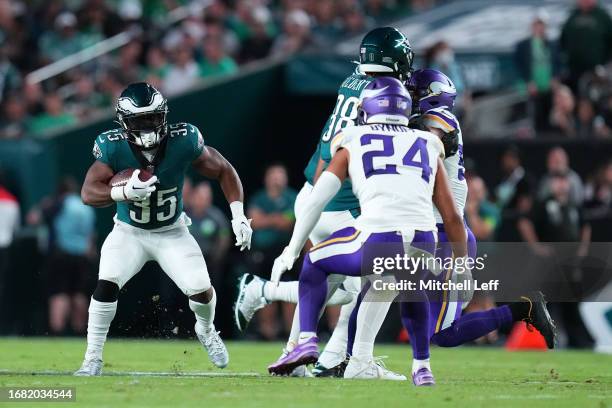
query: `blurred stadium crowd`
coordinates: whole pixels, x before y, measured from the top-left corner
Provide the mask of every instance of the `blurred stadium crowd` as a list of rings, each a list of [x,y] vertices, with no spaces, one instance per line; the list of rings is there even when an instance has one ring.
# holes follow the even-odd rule
[[[200,0],[113,0],[57,0],[30,2],[0,0],[0,88],[1,106],[0,139],[42,135],[92,117],[109,107],[127,83],[146,79],[171,96],[192,88],[204,79],[237,72],[240,65],[272,57],[281,57],[311,48],[323,49],[341,38],[359,34],[398,15],[422,11],[445,1],[423,0]],[[485,182],[478,172],[478,163],[466,147],[466,172],[469,188],[465,217],[479,241],[527,241],[544,257],[553,255],[544,242],[581,242],[586,247],[592,238],[592,223],[612,214],[612,161],[592,164],[591,173],[574,171],[568,151],[558,146],[548,149],[544,174],[535,174],[523,163],[523,152],[512,146],[501,155],[495,184]],[[537,135],[550,135],[558,138],[612,138],[612,18],[595,0],[577,0],[557,39],[547,37],[547,15],[534,15],[530,32],[516,46],[514,60],[528,96],[528,112]],[[42,266],[53,283],[45,290],[49,300],[49,333],[81,333],[85,328],[87,301],[96,264],[95,213],[80,202],[76,182],[65,179],[55,195],[22,216],[17,198],[0,183],[0,304],[2,308],[3,274],[9,269],[9,251],[15,231],[25,228],[47,231],[41,236],[50,237]],[[224,212],[213,205],[213,191],[207,183],[185,184],[185,209],[194,222],[191,228],[206,257],[214,287],[230,288],[236,275],[248,271],[268,278],[272,262],[287,242],[294,221],[293,204],[300,180],[290,180],[283,164],[273,164],[266,170],[260,191],[248,195],[248,212],[254,223],[253,250],[248,254],[229,257],[231,234]],[[135,36],[126,46],[41,83],[29,81],[30,72],[125,31]],[[258,323],[250,335],[275,340],[290,328],[292,306],[284,305],[280,308],[268,307],[257,315]],[[587,348],[591,343],[574,304],[554,308],[566,334],[564,345]],[[425,64],[445,71],[458,85],[463,82],[450,45],[441,41],[424,53]],[[167,310],[182,311],[179,292],[167,282],[158,289]],[[470,308],[489,308],[494,299],[480,298]],[[0,332],[13,333],[20,330],[0,324]],[[495,335],[482,341],[496,342]],[[5,294],[10,284],[4,279]],[[333,327],[333,311],[328,319]]]
[[[517,44],[515,54],[516,68],[525,84],[529,97],[529,111],[536,132],[543,132],[570,137],[586,138],[597,137],[608,138],[612,136],[612,19],[606,10],[598,5],[596,0],[577,0],[575,9],[571,10],[561,30],[559,38],[550,38],[547,34],[547,17],[545,13],[540,13],[533,18],[529,37]]]
[[[60,0],[40,1],[0,0],[0,90],[2,118],[0,138],[15,138],[27,135],[36,136],[71,125],[111,106],[115,98],[128,83],[145,80],[159,87],[168,97],[188,90],[205,78],[235,73],[240,65],[269,57],[282,57],[310,47],[323,49],[342,37],[361,32],[389,18],[432,7],[436,0],[193,0]],[[29,74],[34,70],[91,47],[123,32],[129,33],[130,41],[123,47],[42,82],[35,81]]]

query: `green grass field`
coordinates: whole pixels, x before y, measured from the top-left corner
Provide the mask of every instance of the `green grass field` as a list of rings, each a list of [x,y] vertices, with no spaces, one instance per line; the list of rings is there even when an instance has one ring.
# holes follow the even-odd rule
[[[579,408],[586,407],[612,407],[612,357],[586,352],[507,352],[501,349],[483,348],[432,349],[432,364],[438,383],[437,387],[416,389],[409,381],[400,383],[375,381],[324,379],[277,378],[266,375],[266,366],[279,355],[280,344],[236,342],[229,343],[230,365],[224,370],[215,369],[209,362],[205,353],[196,341],[109,340],[105,352],[105,376],[94,378],[77,378],[70,375],[80,364],[85,345],[85,340],[15,338],[0,339],[0,387],[76,387],[77,402],[67,406],[116,407],[260,407],[264,408],[291,407],[420,407],[495,407],[518,406],[531,407],[546,406]],[[408,346],[378,346],[375,353],[388,356],[388,368],[408,374],[410,362]],[[50,406],[49,403],[14,403],[10,406]],[[145,373],[159,373],[154,376]]]

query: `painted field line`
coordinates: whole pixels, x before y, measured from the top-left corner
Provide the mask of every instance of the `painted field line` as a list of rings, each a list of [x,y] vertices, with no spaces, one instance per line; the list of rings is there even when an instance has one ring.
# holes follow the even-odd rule
[[[176,372],[172,371],[168,372],[160,371],[104,371],[102,375],[105,376],[124,376],[147,377],[170,377],[193,378],[234,377],[261,377],[262,374],[254,372]],[[73,371],[49,370],[43,370],[33,371],[25,370],[21,371],[13,370],[0,369],[0,376],[22,375],[43,376],[73,376]]]

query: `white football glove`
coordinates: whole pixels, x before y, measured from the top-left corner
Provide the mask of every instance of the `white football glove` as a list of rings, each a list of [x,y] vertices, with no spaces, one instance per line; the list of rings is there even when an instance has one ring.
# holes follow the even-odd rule
[[[235,246],[240,247],[241,252],[245,249],[250,249],[251,245],[251,239],[253,231],[250,225],[252,221],[243,215],[233,219],[232,218],[231,223],[233,231],[236,237],[236,241]]]
[[[474,281],[471,270],[465,262],[464,262],[462,267],[456,266],[452,276],[452,281],[456,283],[462,283],[465,285],[469,285],[467,289],[455,292],[456,293],[454,301],[461,301],[465,306],[472,300],[474,293]],[[464,259],[468,259],[466,256]],[[453,294],[450,295],[453,297]]]
[[[294,263],[298,256],[291,253],[288,247],[285,247],[281,255],[275,259],[273,266],[270,280],[275,283],[278,283],[285,272],[291,269]]]
[[[155,184],[158,180],[156,176],[151,177],[148,181],[141,181],[138,176],[139,176],[140,170],[136,169],[132,174],[126,185],[122,187],[115,187],[112,189],[121,189],[121,194],[125,200],[133,201],[137,201],[139,202],[148,199],[152,193],[156,190]],[[111,190],[111,196],[117,196],[115,195]]]
[[[244,214],[243,203],[240,201],[235,201],[230,203],[230,207],[232,215],[231,226],[236,237],[236,241],[235,245],[242,251],[245,249],[250,249],[251,245],[251,239],[253,231],[250,225],[252,220],[246,218]]]

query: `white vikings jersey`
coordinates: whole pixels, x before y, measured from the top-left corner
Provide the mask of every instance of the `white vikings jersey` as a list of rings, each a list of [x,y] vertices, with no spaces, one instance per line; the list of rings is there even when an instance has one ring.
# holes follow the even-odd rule
[[[355,228],[371,232],[380,232],[410,230],[430,231],[435,229],[432,198],[438,162],[438,158],[444,158],[444,148],[439,138],[431,133],[397,125],[372,124],[342,129],[331,143],[332,156],[340,148],[346,148],[350,154],[349,173],[354,194],[358,198],[362,214],[356,219]]]
[[[455,205],[460,215],[463,216],[467,197],[468,189],[465,174],[463,152],[463,146],[462,133],[460,127],[458,129],[458,148],[457,153],[450,157],[446,158],[443,162],[448,177],[450,188],[454,198]],[[438,128],[446,132],[456,130],[450,127],[445,121],[436,121],[437,117],[433,116],[434,121],[425,120],[424,123],[428,126]],[[425,113],[424,116],[429,112],[434,111],[450,118],[459,126],[459,122],[453,114],[448,109],[442,108],[435,108]],[[443,223],[442,217],[434,205],[434,214],[436,223]]]

